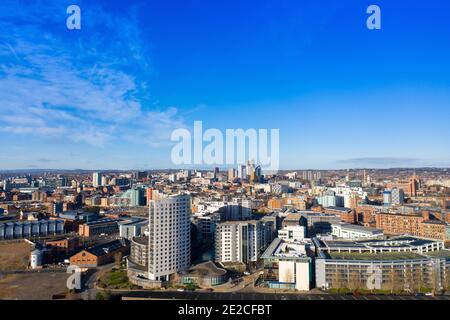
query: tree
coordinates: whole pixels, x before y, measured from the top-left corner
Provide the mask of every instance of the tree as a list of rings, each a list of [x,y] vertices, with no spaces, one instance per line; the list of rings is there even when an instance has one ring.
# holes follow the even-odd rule
[[[118,252],[114,254],[114,261],[116,265],[120,265],[121,262],[123,258],[123,254],[122,252]]]
[[[348,283],[348,288],[352,290],[353,291],[357,291],[355,290],[361,289],[361,285],[360,274],[357,270],[353,270],[349,272]]]
[[[391,293],[395,293],[400,292],[404,290],[404,275],[402,270],[400,270],[400,274],[395,270],[395,266],[393,265],[392,265],[389,273],[390,283],[391,289],[390,287]]]

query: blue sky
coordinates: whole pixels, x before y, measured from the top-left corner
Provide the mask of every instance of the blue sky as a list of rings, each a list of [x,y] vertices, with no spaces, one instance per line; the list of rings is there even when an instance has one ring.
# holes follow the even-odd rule
[[[170,160],[170,134],[176,128],[193,126],[193,120],[202,120],[204,128],[257,128],[280,128],[280,164],[283,169],[317,168],[450,166],[450,3],[444,0],[414,1],[366,1],[362,0],[280,1],[249,0],[242,1],[167,0],[163,1],[1,0],[0,8],[0,169],[29,168],[141,169],[174,167]],[[371,4],[380,5],[382,12],[382,30],[372,32],[366,28],[366,8]],[[70,32],[66,27],[66,7],[72,4],[80,5],[82,13],[82,29]]]

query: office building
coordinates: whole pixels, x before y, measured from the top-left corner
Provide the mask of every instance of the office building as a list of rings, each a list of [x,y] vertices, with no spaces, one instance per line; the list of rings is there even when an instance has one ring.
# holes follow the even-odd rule
[[[385,190],[383,193],[383,205],[386,206],[390,206],[392,203],[392,194],[391,190]]]
[[[97,188],[98,187],[102,186],[102,175],[98,172],[94,172],[92,176],[92,179],[93,187]]]
[[[325,195],[317,198],[317,203],[322,206],[325,207],[344,207],[344,197],[340,196],[329,195]]]
[[[219,219],[215,216],[213,215],[209,215],[207,216],[196,216],[192,218],[192,222],[195,227],[196,232],[197,240],[203,241],[204,240],[210,240],[214,239],[215,232],[216,228],[216,224]]]
[[[87,237],[98,236],[103,234],[107,235],[111,235],[119,233],[119,227],[118,222],[121,220],[115,219],[103,219],[89,222],[79,225],[79,230],[78,232],[80,236]]]
[[[419,184],[419,179],[415,176],[411,177],[410,176],[408,183],[408,195],[412,197],[416,197],[420,185]]]
[[[145,191],[143,188],[139,187],[133,187],[130,191],[131,195],[130,196],[130,206],[133,207],[144,206],[146,205],[145,198]]]
[[[278,230],[278,238],[288,242],[292,242],[303,241],[306,236],[306,230],[304,226],[297,225],[295,226],[287,226],[284,228],[280,230]]]
[[[316,287],[325,289],[374,290],[393,292],[422,292],[426,290],[440,291],[449,286],[450,250],[444,249],[444,243],[440,241],[422,239],[413,237],[400,237],[387,240],[341,241],[328,241],[313,239],[319,256],[315,260]]]
[[[312,286],[312,270],[313,266],[311,257],[308,254],[308,249],[306,243],[292,242],[287,242],[281,239],[277,238],[270,244],[261,257],[264,262],[264,281],[270,288],[279,289],[288,289],[300,291],[309,291]]]
[[[305,226],[307,231],[306,232],[308,237],[312,237],[319,234],[328,234],[332,232],[332,228],[331,225],[335,223],[339,223],[341,220],[339,216],[331,214],[318,213],[312,212],[304,211],[300,212],[301,218],[301,225]]]
[[[137,217],[133,217],[133,218],[118,222],[119,228],[119,233],[120,237],[130,240],[134,237],[139,237],[144,235],[145,231],[148,231],[148,219],[141,218]]]
[[[233,168],[229,168],[228,171],[228,181],[233,181],[236,177],[236,170]]]
[[[404,191],[401,189],[397,188],[393,188],[391,191],[391,205],[395,206],[398,205],[403,205],[404,201]]]
[[[337,224],[332,224],[332,235],[337,238],[344,239],[366,239],[379,238],[384,236],[383,230],[379,229],[366,227],[352,224],[344,223],[342,222]]]
[[[271,230],[271,226],[265,224],[261,221],[253,221],[231,221],[219,223],[216,227],[216,245],[215,258],[216,262],[227,263],[243,263],[245,264],[258,261],[260,255],[267,245],[268,245],[267,232],[266,228]]]

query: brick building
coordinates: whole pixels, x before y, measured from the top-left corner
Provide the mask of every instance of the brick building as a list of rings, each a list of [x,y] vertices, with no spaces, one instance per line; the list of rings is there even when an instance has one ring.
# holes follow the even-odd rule
[[[118,226],[119,219],[104,219],[90,222],[79,225],[79,229],[78,232],[80,236],[87,237],[96,236],[102,234],[108,234],[108,235],[112,234],[119,233],[119,224]]]
[[[421,224],[424,220],[423,215],[409,215],[389,213],[378,213],[375,218],[376,220],[376,228],[383,229],[385,234],[395,235],[402,234],[407,234],[416,236],[420,236],[421,232]]]
[[[447,238],[446,234],[448,227],[445,222],[434,220],[429,220],[430,216],[428,211],[421,214],[411,215],[388,213],[378,213],[376,216],[376,227],[383,230],[385,234],[394,235],[407,234],[420,237],[445,241]]]
[[[80,246],[78,237],[71,237],[73,238],[65,237],[61,237],[61,238],[49,240],[45,242],[46,247],[52,249],[53,252],[57,254],[61,254],[68,255],[73,254],[79,247]]]
[[[124,256],[129,253],[129,242],[125,239],[119,239],[103,244],[97,245],[93,247],[83,250],[76,254],[70,257],[70,264],[73,265],[90,268],[96,267],[113,262],[118,255]]]

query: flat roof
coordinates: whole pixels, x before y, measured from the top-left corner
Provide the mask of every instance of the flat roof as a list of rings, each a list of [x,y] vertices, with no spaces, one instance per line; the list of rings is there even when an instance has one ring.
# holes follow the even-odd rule
[[[324,255],[330,258],[328,259],[339,260],[403,260],[422,259],[427,258],[417,253],[413,252],[394,252],[372,253],[366,252],[362,253],[352,252],[328,252]]]
[[[385,239],[369,239],[356,241],[354,240],[331,240],[333,241],[322,240],[317,242],[319,250],[347,250],[359,250],[357,249],[366,250],[381,250],[379,249],[389,250],[389,248],[403,248],[410,249],[416,247],[427,245],[439,242],[441,242],[437,240],[433,240],[411,237],[395,237],[397,238]]]
[[[285,217],[284,221],[293,221],[297,222],[301,219],[302,215],[299,213],[290,213]]]
[[[330,210],[346,212],[351,212],[352,210],[352,209],[345,207],[330,206],[328,207],[323,208],[326,210]]]
[[[283,240],[279,238],[275,238],[272,242],[261,256],[262,259],[287,259],[285,260],[294,259],[309,259],[306,253],[305,243],[292,242],[288,242]]]
[[[222,276],[226,274],[227,272],[226,270],[218,267],[211,261],[209,261],[196,265],[192,267],[188,270],[187,275],[194,276]]]
[[[445,258],[448,260],[450,260],[450,250],[445,249],[441,249],[443,250],[439,250],[425,253],[423,254],[425,255],[432,258]]]
[[[103,219],[101,220],[97,220],[89,222],[87,222],[84,224],[90,226],[94,225],[101,224],[113,223],[117,223],[123,220],[119,219]]]
[[[344,229],[372,233],[383,233],[383,231],[384,230],[370,227],[365,227],[363,226],[346,223],[341,223],[337,224],[331,224],[334,226],[339,226]]]

